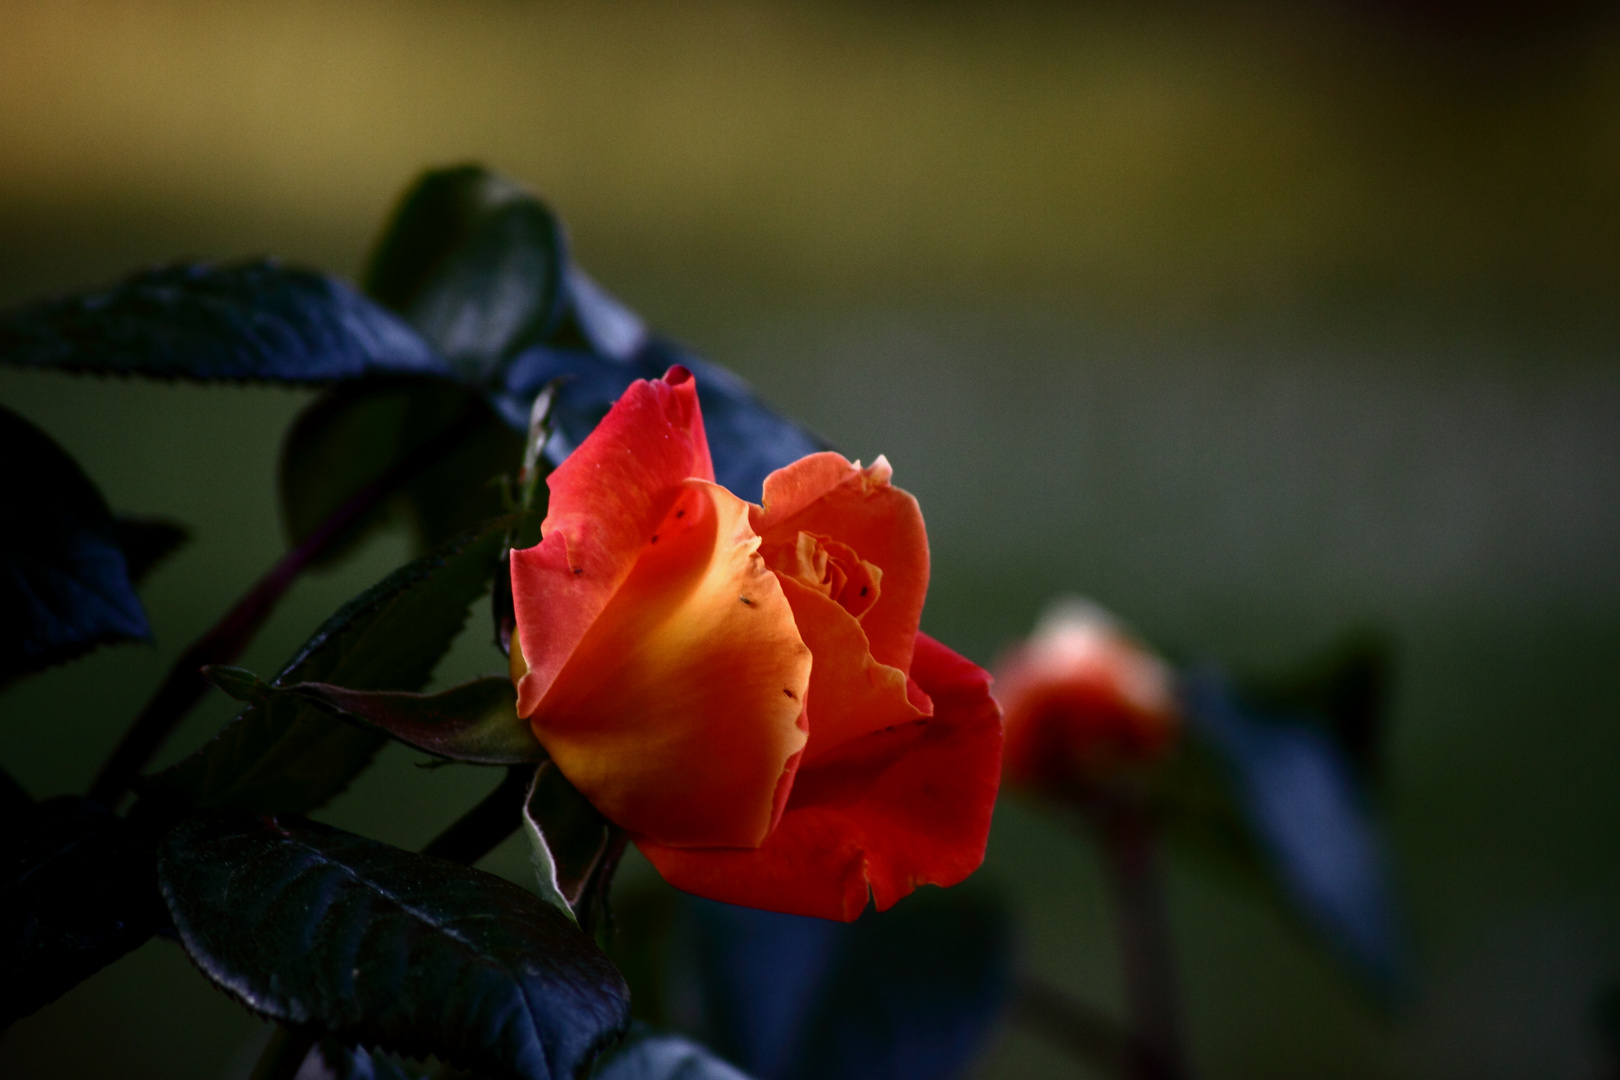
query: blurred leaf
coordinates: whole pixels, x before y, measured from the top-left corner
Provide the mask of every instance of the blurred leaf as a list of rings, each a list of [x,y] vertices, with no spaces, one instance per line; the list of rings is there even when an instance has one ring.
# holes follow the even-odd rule
[[[135,826],[87,799],[63,796],[39,803],[0,833],[0,973],[0,1028],[38,1009],[147,940],[162,923],[164,915],[153,874],[151,848]]]
[[[515,475],[521,461],[523,438],[505,426],[474,391],[443,379],[376,378],[334,386],[302,410],[284,439],[278,473],[278,487],[282,518],[292,544],[301,543],[341,507],[411,453],[476,413],[471,432],[406,484],[395,497],[364,518],[321,556],[316,565],[330,565],[340,561],[392,513],[406,519],[421,549],[430,549],[503,511],[499,490],[490,481],[503,473]]]
[[[833,1076],[846,1080],[939,1080],[961,1074],[984,1044],[998,1020],[1010,992],[1011,936],[1007,914],[997,901],[973,889],[918,891],[887,912],[869,911],[851,925],[692,900],[704,1040],[742,1068],[764,1080],[809,1080]]]
[[[684,364],[695,372],[718,481],[743,497],[759,501],[765,475],[825,446],[821,440],[769,408],[735,375],[649,333],[643,321],[569,260],[560,226],[544,204],[511,181],[474,165],[426,173],[409,191],[379,245],[365,284],[373,296],[406,315],[469,381],[490,390],[496,407],[513,431],[525,432],[535,395],[555,377],[567,377],[556,407],[558,430],[547,450],[552,462],[559,462],[588,434],[632,380],[661,377],[672,364]]]
[[[591,877],[609,851],[611,829],[607,820],[568,782],[553,762],[545,761],[537,769],[524,804],[523,819],[541,897],[574,919]]]
[[[1270,713],[1320,718],[1343,750],[1363,782],[1374,783],[1380,778],[1390,692],[1393,681],[1395,648],[1388,635],[1367,628],[1351,631],[1295,669],[1268,679],[1244,679],[1243,697]]]
[[[515,885],[488,873],[395,848],[309,821],[206,812],[184,820],[166,836],[158,851],[158,877],[181,941],[202,972],[254,1012],[290,1025],[313,1025],[339,1039],[419,1057],[433,1055],[462,1067],[530,1080],[569,1080],[627,1023],[628,993],[613,966],[562,914]]]
[[[119,546],[124,554],[129,578],[136,585],[141,585],[152,570],[190,540],[190,531],[178,523],[164,519],[118,514],[113,521]]]
[[[1139,772],[1144,804],[1155,826],[1161,830],[1166,840],[1206,871],[1263,899],[1277,903],[1282,911],[1292,913],[1291,901],[1279,891],[1266,851],[1262,848],[1234,791],[1223,755],[1200,738],[1183,739],[1166,757],[1142,767]]]
[[[1405,977],[1405,965],[1384,845],[1347,760],[1336,744],[1311,721],[1268,716],[1240,702],[1222,676],[1205,670],[1188,677],[1183,690],[1189,725],[1222,759],[1247,822],[1278,881],[1295,906],[1357,971],[1384,994],[1398,992]]]
[[[624,1043],[601,1059],[590,1074],[593,1080],[750,1080],[747,1076],[700,1045],[678,1035],[655,1033],[638,1023]]]
[[[0,362],[15,366],[107,374],[136,374],[165,378],[316,383],[381,373],[445,374],[448,369],[421,337],[399,318],[335,277],[261,261],[229,266],[200,263],[151,269],[103,291],[38,302],[0,315]]]
[[[548,343],[559,348],[582,349],[610,361],[626,361],[636,355],[648,341],[649,331],[641,318],[597,283],[576,265],[569,264],[565,278],[565,295],[562,316]]]
[[[309,703],[332,715],[349,720],[418,749],[451,760],[477,764],[506,765],[545,761],[546,753],[527,722],[516,716],[516,691],[509,677],[484,677],[432,694],[397,691],[362,691],[320,682],[302,682],[273,687],[239,668],[212,666],[204,669],[204,676],[237,700],[261,702],[286,698]]]
[[[756,502],[761,499],[764,479],[770,472],[827,447],[823,440],[770,408],[737,376],[662,339],[653,338],[627,360],[615,361],[586,351],[536,347],[517,356],[506,369],[504,387],[495,402],[508,423],[516,428],[526,424],[528,407],[539,390],[555,378],[565,378],[553,409],[557,430],[547,448],[548,457],[558,463],[587,436],[634,379],[659,379],[674,364],[686,365],[696,376],[705,427],[718,482],[741,497]]]
[[[112,517],[100,493],[69,455],[48,436],[16,414],[0,406],[0,496],[6,526],[0,532],[0,686],[23,674],[69,660],[102,643],[151,638],[150,624],[134,591]]]
[[[474,164],[426,172],[407,193],[378,246],[365,279],[367,292],[403,315],[471,382],[481,385],[515,349],[544,337],[556,322],[563,297],[567,256],[561,227],[547,207],[517,184]]]
[[[280,687],[302,682],[328,682],[354,689],[418,690],[429,681],[433,670],[464,625],[468,610],[487,588],[514,520],[506,517],[410,563],[344,605],[305,644],[271,684]],[[295,695],[251,703],[221,733],[194,754],[147,781],[146,791],[178,795],[198,807],[226,807],[266,813],[302,813],[320,806],[340,792],[369,764],[386,737],[343,721]]]

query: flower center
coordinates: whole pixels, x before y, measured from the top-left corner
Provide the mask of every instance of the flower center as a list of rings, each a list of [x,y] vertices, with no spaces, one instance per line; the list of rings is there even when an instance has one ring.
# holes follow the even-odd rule
[[[858,620],[876,603],[879,596],[882,572],[877,566],[864,560],[848,545],[821,535],[800,531],[788,560],[790,564],[778,570],[831,598]]]

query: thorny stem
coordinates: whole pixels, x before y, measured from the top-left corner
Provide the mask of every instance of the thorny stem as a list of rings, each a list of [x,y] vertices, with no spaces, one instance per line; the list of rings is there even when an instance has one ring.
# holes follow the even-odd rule
[[[1125,995],[1131,1026],[1137,1044],[1133,1049],[1130,1075],[1137,1080],[1186,1080],[1189,1075],[1185,1062],[1178,1008],[1178,994],[1162,883],[1157,870],[1151,825],[1141,807],[1129,797],[1108,801],[1096,808],[1102,844],[1115,896],[1116,921]]]
[[[272,566],[235,605],[176,660],[164,680],[105,763],[90,790],[89,798],[110,807],[115,805],[185,715],[210,688],[198,670],[208,664],[229,664],[241,654],[295,580],[366,514],[465,440],[487,416],[484,408],[473,403],[453,423],[413,449],[336,510],[301,543]]]

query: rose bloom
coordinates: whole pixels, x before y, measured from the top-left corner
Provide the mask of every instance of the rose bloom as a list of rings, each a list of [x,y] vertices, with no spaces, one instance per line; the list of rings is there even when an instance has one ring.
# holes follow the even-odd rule
[[[1110,768],[1159,756],[1172,744],[1180,728],[1172,671],[1162,660],[1125,634],[1105,611],[1086,601],[1071,599],[1052,605],[1031,636],[997,662],[997,697],[1005,709],[1006,747],[1004,770],[1007,782],[1051,793],[1062,793]]]
[[[758,507],[715,483],[693,376],[677,366],[659,380],[634,382],[591,435],[549,478],[550,500],[539,546],[512,553],[511,568],[517,626],[511,656],[519,709],[562,772],[605,816],[623,828],[668,882],[690,893],[748,906],[851,921],[871,898],[884,910],[920,884],[954,885],[981,864],[1000,774],[1001,724],[986,672],[918,631],[930,565],[923,521],[915,499],[890,483],[891,469],[882,457],[865,469],[833,453],[815,453],[769,475]]]

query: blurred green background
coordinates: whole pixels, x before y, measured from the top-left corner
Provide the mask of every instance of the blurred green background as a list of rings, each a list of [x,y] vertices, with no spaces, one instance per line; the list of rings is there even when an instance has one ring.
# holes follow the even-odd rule
[[[398,192],[422,167],[475,158],[530,183],[566,218],[581,262],[658,326],[735,369],[854,457],[886,453],[928,517],[936,571],[925,628],[984,663],[1028,626],[1052,592],[1089,593],[1159,644],[1261,672],[1288,666],[1354,622],[1387,628],[1400,648],[1385,807],[1403,872],[1419,977],[1415,994],[1393,1015],[1374,1009],[1296,929],[1254,899],[1176,863],[1169,877],[1194,1060],[1202,1077],[1597,1077],[1607,1070],[1592,999],[1620,973],[1620,23],[1578,6],[1317,3],[1302,5],[696,2],[683,5],[350,0],[76,2],[0,2],[0,302],[104,282],[152,261],[268,254],[353,274]],[[146,589],[157,645],[109,650],[0,694],[0,761],[38,796],[80,789],[165,668],[284,548],[272,491],[279,434],[309,395],[277,389],[209,389],[0,372],[0,397],[68,446],[119,509],[178,517],[197,537]],[[194,974],[178,948],[156,941],[0,1037],[0,1076],[244,1078],[264,1029]],[[1090,851],[1028,809],[1002,805],[984,877],[1013,896],[1032,969],[1105,1007],[1119,1001],[1104,893]],[[398,748],[325,816],[384,840],[419,845],[493,781],[468,767],[423,772]],[[243,662],[269,672],[332,607],[406,557],[396,532],[341,569],[301,582]],[[984,1053],[979,1077],[1072,1077],[1075,1066],[1030,1035],[1008,1027]],[[440,681],[502,666],[477,619]],[[165,761],[200,743],[231,711],[216,694],[180,732]],[[522,850],[507,847],[489,865],[523,876]]]

